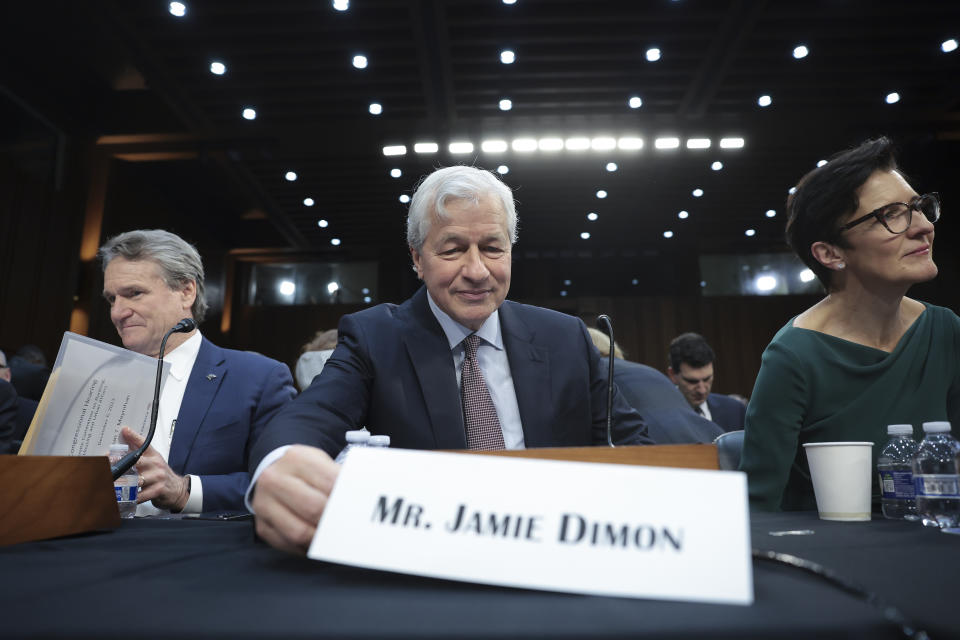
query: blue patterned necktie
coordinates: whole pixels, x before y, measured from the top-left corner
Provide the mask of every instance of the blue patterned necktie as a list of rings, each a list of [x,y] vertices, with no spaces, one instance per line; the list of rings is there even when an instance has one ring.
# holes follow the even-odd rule
[[[470,334],[464,341],[465,357],[462,365],[461,378],[461,391],[463,411],[466,428],[468,448],[472,450],[504,450],[505,446],[500,422],[478,363],[475,356],[481,339],[475,334]]]

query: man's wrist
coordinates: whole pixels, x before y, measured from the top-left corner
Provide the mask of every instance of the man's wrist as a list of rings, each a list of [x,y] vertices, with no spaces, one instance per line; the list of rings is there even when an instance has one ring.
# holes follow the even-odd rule
[[[191,477],[189,474],[182,477],[182,486],[180,494],[179,494],[174,507],[170,512],[179,513],[184,509],[190,496],[191,488]]]

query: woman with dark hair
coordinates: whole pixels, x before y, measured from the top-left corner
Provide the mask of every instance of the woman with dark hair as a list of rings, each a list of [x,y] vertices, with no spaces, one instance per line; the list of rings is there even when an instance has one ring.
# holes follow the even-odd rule
[[[960,422],[960,320],[954,312],[905,297],[909,287],[937,276],[933,255],[934,224],[940,215],[939,197],[935,193],[918,195],[897,168],[890,140],[881,137],[839,154],[802,178],[788,203],[787,242],[824,285],[825,298],[788,322],[775,336],[763,354],[761,369],[747,410],[741,468],[748,473],[751,506],[765,510],[816,509],[803,443],[832,441],[873,441],[874,463],[885,439],[887,424],[912,423],[918,437],[922,421],[951,420],[956,436]]]

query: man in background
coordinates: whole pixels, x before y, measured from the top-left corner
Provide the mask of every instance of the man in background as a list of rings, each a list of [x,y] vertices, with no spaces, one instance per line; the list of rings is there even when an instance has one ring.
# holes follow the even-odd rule
[[[730,431],[743,429],[746,407],[739,401],[726,395],[710,393],[715,374],[714,366],[716,354],[701,335],[694,333],[684,333],[672,340],[668,352],[669,363],[667,374],[681,392],[691,407],[700,415],[717,424],[725,431]]]
[[[32,344],[27,344],[20,347],[8,363],[11,372],[13,384],[20,398],[36,401],[40,400],[50,375],[50,371],[45,356],[40,348]]]
[[[38,403],[28,398],[20,397],[12,382],[14,378],[12,370],[3,351],[0,349],[0,454],[16,454],[36,411]]]

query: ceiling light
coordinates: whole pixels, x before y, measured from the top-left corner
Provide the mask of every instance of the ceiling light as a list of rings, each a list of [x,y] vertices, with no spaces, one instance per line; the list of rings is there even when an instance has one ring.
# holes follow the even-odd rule
[[[582,233],[580,235],[581,239],[586,240],[590,238],[590,233],[588,232],[580,232]]]
[[[169,13],[176,17],[184,17],[186,13],[186,5],[181,2],[170,2],[168,7]]]
[[[507,174],[509,171],[509,167],[506,165],[499,165],[496,170],[498,174],[503,175]]]
[[[585,150],[590,148],[590,142],[589,138],[583,137],[573,137],[565,140],[565,149],[573,151],[578,151]]]
[[[212,61],[210,65],[210,72],[216,75],[224,75],[226,71],[226,67],[225,64],[219,61]]]
[[[365,55],[355,55],[352,60],[353,66],[358,69],[365,69],[368,65],[368,61]]]
[[[538,148],[542,151],[558,151],[563,149],[564,145],[563,139],[559,138],[541,138],[538,142]]]
[[[691,138],[686,140],[686,147],[689,149],[705,149],[710,148],[711,144],[711,140],[708,138]]]
[[[486,140],[481,143],[481,148],[484,152],[491,153],[496,153],[505,152],[508,148],[508,143],[504,140]]]
[[[799,275],[799,279],[804,283],[812,281],[815,277],[814,273],[811,269],[807,268],[800,271]]]
[[[363,301],[368,304],[371,303],[372,299],[370,296],[364,296]]]
[[[664,137],[655,139],[655,149],[675,149],[680,146],[680,142],[679,138],[673,137]]]
[[[514,151],[523,152],[531,152],[536,150],[538,145],[536,140],[532,138],[519,138],[513,140],[511,145]]]
[[[245,107],[242,112],[242,118],[249,120],[254,120],[257,116],[255,109],[249,107]]]
[[[393,168],[390,172],[390,176],[394,178],[399,178],[403,175],[401,169],[397,168]]]
[[[569,293],[565,290],[561,290],[559,294],[562,297],[566,297],[568,294]]]
[[[952,38],[944,41],[941,45],[941,50],[945,53],[949,53],[957,50],[958,46],[958,41]]]
[[[618,148],[622,150],[638,150],[643,148],[643,139],[638,137],[622,137],[618,139],[617,144]]]
[[[375,115],[380,115],[383,110],[381,103],[371,102],[368,108],[370,114]]]
[[[563,284],[566,286],[571,286],[572,282],[571,280],[567,279],[568,280],[564,280]]]
[[[382,151],[384,156],[400,156],[405,155],[407,151],[405,145],[394,145],[390,146],[383,146]]]
[[[328,283],[327,288],[329,294],[332,294],[339,290],[339,288],[340,288],[338,283],[334,281]]]
[[[516,0],[502,0],[503,4],[508,5],[512,5],[516,3]]]
[[[451,142],[448,146],[449,152],[452,154],[463,154],[472,153],[474,150],[474,146],[472,142],[464,142]]]
[[[670,230],[667,230],[663,232],[663,237],[668,239],[673,237],[674,233]]]
[[[804,45],[797,45],[793,50],[793,57],[796,59],[801,59],[806,57],[809,53],[809,49]]]
[[[590,221],[596,221],[598,218],[598,214],[594,212],[591,212],[587,214],[586,218]]]
[[[500,61],[504,64],[512,64],[515,60],[515,52],[509,49],[505,49],[500,52]]]
[[[758,291],[771,291],[777,287],[777,280],[775,276],[771,275],[761,275],[755,279],[755,286]]]
[[[704,192],[703,190],[699,188],[695,188],[692,192],[693,197],[694,197],[698,198],[703,196]]]
[[[512,100],[508,99],[501,99],[499,102],[499,109],[503,111],[508,111],[512,109]]]
[[[657,61],[661,59],[661,49],[653,47],[647,50],[645,54],[647,60],[651,62]]]
[[[417,153],[436,153],[439,148],[437,143],[431,142],[421,142],[414,144],[414,151]]]
[[[638,279],[634,278],[633,280],[632,278],[631,284],[635,286],[638,285],[639,281]]]
[[[827,164],[827,160],[820,159],[816,164],[817,167],[821,167]]]
[[[900,98],[900,94],[897,92],[892,92],[886,95],[885,100],[887,104],[893,104],[899,102]]]
[[[410,202],[410,196],[406,194],[403,194],[399,196],[399,201],[404,204],[406,204]]]
[[[280,294],[286,296],[292,296],[295,291],[296,287],[294,282],[288,280],[284,280],[279,283],[278,288]]]
[[[766,107],[772,105],[772,99],[770,95],[762,95],[757,99],[757,104],[761,107]]]
[[[368,295],[370,292],[369,288],[365,287],[363,289],[362,287],[361,293],[364,295]]]
[[[607,191],[603,190],[598,190],[596,193],[596,197],[599,199],[605,199],[608,195]]]
[[[296,181],[298,177],[296,173],[292,171],[287,171],[284,176],[286,180],[291,182]]]
[[[303,205],[307,207],[311,207],[314,206],[315,202],[313,198],[308,197],[303,200]]]
[[[722,170],[723,166],[722,162],[718,161],[714,161],[711,165],[711,169],[715,171],[719,171]]]
[[[333,0],[332,5],[335,10],[340,11],[347,11],[349,7],[349,0]]]
[[[643,103],[642,99],[638,96],[631,96],[628,101],[628,106],[632,109],[636,109],[641,107]]]
[[[608,172],[614,172],[618,170],[618,166],[616,163],[612,162],[608,162],[605,167]]]
[[[774,218],[777,214],[776,210],[770,209],[768,210],[767,210],[765,214],[767,218]]]
[[[330,240],[330,244],[334,246],[338,246],[341,244],[341,240],[338,238],[333,238]]]
[[[327,228],[329,224],[327,220],[323,219],[319,219],[317,225],[321,228]]]
[[[745,147],[745,142],[744,138],[740,137],[728,137],[721,139],[719,144],[720,148],[725,149],[739,149]]]
[[[689,216],[689,212],[685,210],[681,210],[678,214],[678,218],[681,219],[687,219]]]
[[[591,147],[593,150],[600,151],[612,150],[616,148],[616,139],[609,137],[597,137],[592,139],[591,140]]]
[[[744,232],[747,237],[751,237],[755,236],[756,232],[755,230],[751,228],[752,229],[748,229]]]

